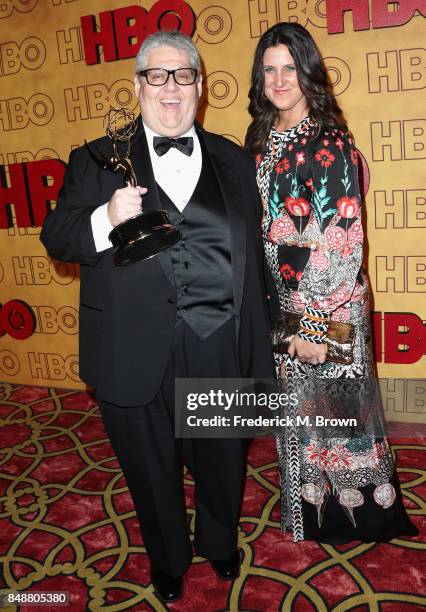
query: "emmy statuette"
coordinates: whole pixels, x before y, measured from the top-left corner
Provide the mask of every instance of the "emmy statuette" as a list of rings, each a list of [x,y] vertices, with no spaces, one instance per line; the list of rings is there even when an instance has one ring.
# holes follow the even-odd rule
[[[167,212],[163,210],[149,210],[130,218],[116,226],[109,234],[109,239],[113,246],[113,260],[116,266],[124,266],[138,261],[147,259],[172,246],[181,238],[181,234],[177,228],[170,224]],[[122,174],[125,185],[137,187],[137,179],[129,157],[131,146],[130,141],[136,130],[137,124],[133,113],[123,108],[111,108],[104,118],[104,125],[106,133],[112,142],[113,153],[110,159],[100,157],[85,143],[91,156],[97,164],[104,169]],[[127,143],[125,154],[120,156],[118,149],[118,142]]]

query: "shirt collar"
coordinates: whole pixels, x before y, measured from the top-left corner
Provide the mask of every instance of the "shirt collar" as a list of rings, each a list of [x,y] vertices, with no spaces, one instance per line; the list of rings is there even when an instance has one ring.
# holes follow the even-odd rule
[[[164,136],[164,134],[159,134],[148,127],[146,123],[142,120],[143,125],[149,147],[151,151],[153,148],[153,140],[154,136]],[[198,140],[194,124],[188,131],[178,137],[183,137],[192,136],[194,139],[194,141]]]

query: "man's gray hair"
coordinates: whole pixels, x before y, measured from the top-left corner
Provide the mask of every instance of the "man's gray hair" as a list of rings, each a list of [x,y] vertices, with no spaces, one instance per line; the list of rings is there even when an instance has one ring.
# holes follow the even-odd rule
[[[136,57],[136,64],[135,73],[148,68],[148,55],[151,50],[161,47],[170,47],[188,52],[190,66],[187,67],[195,68],[200,73],[201,67],[200,55],[197,48],[190,37],[176,30],[169,31],[158,31],[147,37],[140,47]]]

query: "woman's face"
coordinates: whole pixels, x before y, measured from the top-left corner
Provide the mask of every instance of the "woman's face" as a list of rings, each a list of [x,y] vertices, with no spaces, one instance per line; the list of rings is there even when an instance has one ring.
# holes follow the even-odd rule
[[[289,51],[287,46],[283,44],[269,47],[265,50],[263,58],[264,82],[264,94],[268,98],[278,111],[285,112],[290,111],[296,115],[300,112],[300,118],[306,114],[308,106],[304,95],[300,89],[298,79],[296,67],[292,56]]]

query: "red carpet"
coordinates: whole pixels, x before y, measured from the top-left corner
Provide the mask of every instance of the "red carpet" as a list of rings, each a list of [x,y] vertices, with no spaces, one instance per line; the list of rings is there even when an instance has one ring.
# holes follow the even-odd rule
[[[52,591],[69,592],[69,607],[5,606],[4,611],[68,610],[74,612],[110,610],[142,611],[167,609],[157,599],[149,582],[149,567],[129,495],[104,431],[95,402],[88,393],[5,384],[0,386],[0,594],[12,590],[26,593]],[[241,577],[232,585],[219,580],[204,559],[196,557],[186,577],[184,597],[169,609],[180,612],[207,612],[344,611],[410,612],[424,608],[426,588],[424,555],[426,530],[425,523],[426,477],[424,449],[419,440],[393,440],[406,505],[421,534],[418,538],[394,540],[389,544],[353,544],[337,547],[309,542],[294,544],[290,534],[283,535],[279,529],[278,481],[274,440],[260,438],[251,447],[245,496],[240,526],[240,544],[244,554]],[[193,481],[186,478],[187,506],[192,508]],[[191,509],[188,515],[192,523],[194,516]]]

